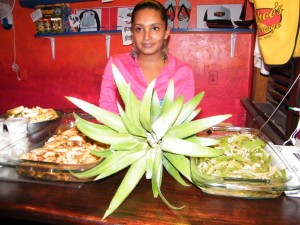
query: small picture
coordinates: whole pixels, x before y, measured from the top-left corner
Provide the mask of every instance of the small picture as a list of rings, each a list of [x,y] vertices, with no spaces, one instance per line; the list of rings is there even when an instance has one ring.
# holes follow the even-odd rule
[[[78,16],[80,20],[79,25],[78,31],[81,32],[93,31],[97,31],[101,30],[101,15],[102,11],[101,8],[92,8],[90,9],[76,9],[75,12],[76,16]]]
[[[122,35],[123,45],[128,45],[132,44],[132,37],[131,26],[131,22],[128,20],[125,19],[121,21],[123,22],[122,25]]]
[[[130,24],[131,20],[131,16],[133,8],[131,7],[127,7],[121,8],[122,7],[118,8],[118,12],[117,25],[117,30],[122,30],[123,26],[124,27],[123,25],[125,22]]]

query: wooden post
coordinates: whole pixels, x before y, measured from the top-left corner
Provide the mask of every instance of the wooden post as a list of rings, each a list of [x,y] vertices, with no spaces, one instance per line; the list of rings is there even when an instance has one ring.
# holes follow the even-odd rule
[[[259,68],[254,68],[253,73],[253,78],[252,93],[251,100],[257,102],[265,102],[267,98],[267,94],[266,96],[267,90],[267,86],[268,76],[266,75],[262,75]]]

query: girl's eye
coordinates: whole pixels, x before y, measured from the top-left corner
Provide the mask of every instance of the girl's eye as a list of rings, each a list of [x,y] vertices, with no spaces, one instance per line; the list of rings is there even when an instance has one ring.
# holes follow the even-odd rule
[[[160,28],[158,27],[153,27],[152,29],[155,31],[159,31]]]
[[[135,30],[137,32],[141,32],[142,30],[142,28],[140,27],[136,27]]]

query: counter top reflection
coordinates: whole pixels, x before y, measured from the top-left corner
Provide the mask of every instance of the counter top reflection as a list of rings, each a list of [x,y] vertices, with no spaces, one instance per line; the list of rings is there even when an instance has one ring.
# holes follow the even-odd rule
[[[104,220],[101,219],[126,172],[125,171],[101,181],[87,183],[78,186],[74,185],[64,185],[60,186],[56,183],[42,183],[6,181],[1,180],[0,191],[0,217],[5,218],[9,218],[54,224],[132,224],[239,224],[270,224],[274,225],[297,224],[300,220],[300,198],[287,197],[283,195],[276,199],[262,200],[253,200],[213,196],[201,192],[201,190],[194,186],[184,187],[179,184],[165,172],[163,180],[162,191],[165,197],[173,204],[177,206],[181,206],[186,205],[184,209],[178,211],[170,209],[158,198],[153,198],[150,181],[143,178],[133,192],[118,209],[111,216]]]

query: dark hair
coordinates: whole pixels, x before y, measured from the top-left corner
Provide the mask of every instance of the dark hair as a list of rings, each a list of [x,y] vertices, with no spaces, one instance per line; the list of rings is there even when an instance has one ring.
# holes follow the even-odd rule
[[[166,10],[164,6],[159,2],[155,0],[144,0],[135,5],[135,6],[132,12],[131,23],[132,25],[135,19],[136,12],[137,12],[144,9],[153,9],[159,12],[162,20],[165,22],[165,28],[167,28],[168,24],[168,18]]]

